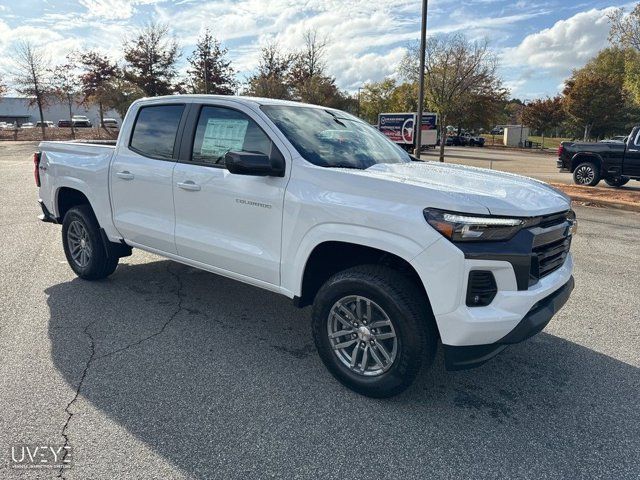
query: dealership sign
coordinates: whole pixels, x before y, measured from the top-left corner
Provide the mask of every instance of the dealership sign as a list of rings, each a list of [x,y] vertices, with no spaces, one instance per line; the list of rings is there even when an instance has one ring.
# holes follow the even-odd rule
[[[403,144],[413,144],[415,114],[411,113],[384,113],[379,115],[379,120],[378,127],[381,132],[391,140],[396,143]],[[437,125],[437,115],[433,113],[426,113],[422,115],[422,131],[435,130]]]

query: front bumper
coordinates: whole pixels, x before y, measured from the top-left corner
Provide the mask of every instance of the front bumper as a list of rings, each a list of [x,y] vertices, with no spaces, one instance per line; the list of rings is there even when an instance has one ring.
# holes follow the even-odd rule
[[[499,340],[490,344],[462,346],[443,345],[445,360],[445,365],[448,370],[460,370],[478,367],[502,351],[506,346],[523,341],[535,335],[544,329],[551,319],[566,303],[574,287],[574,280],[572,275],[568,282],[547,297],[537,302],[513,329]]]

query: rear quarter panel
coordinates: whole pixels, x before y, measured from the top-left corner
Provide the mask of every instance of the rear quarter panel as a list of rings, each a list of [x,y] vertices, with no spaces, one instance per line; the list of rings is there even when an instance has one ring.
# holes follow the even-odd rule
[[[54,215],[59,216],[58,194],[63,187],[75,189],[83,193],[88,199],[101,227],[104,228],[109,238],[115,240],[119,235],[112,223],[108,177],[111,158],[115,150],[114,146],[85,144],[66,142],[41,142],[39,148],[42,153],[41,166],[45,168],[41,173],[41,181],[40,196],[48,208]]]

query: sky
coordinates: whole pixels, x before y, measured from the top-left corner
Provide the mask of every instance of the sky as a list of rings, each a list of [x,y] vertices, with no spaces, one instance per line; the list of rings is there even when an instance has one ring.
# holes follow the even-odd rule
[[[225,46],[242,83],[257,67],[261,46],[275,40],[285,50],[299,49],[304,31],[314,29],[327,40],[327,66],[340,88],[353,92],[366,83],[394,75],[409,43],[419,38],[421,0],[53,0],[0,0],[0,74],[10,84],[12,68],[10,57],[12,46],[18,39],[28,39],[37,44],[42,44],[53,63],[62,62],[67,51],[83,49],[97,49],[116,59],[121,58],[122,41],[134,35],[137,28],[152,20],[168,24],[184,51],[179,69],[184,72],[186,58],[192,50],[198,36],[207,26]],[[564,79],[601,49],[607,46],[608,26],[607,14],[615,7],[633,8],[634,2],[590,0],[429,0],[428,35],[463,33],[470,39],[487,39],[500,62],[500,74],[513,97],[528,99],[554,95],[561,91]]]

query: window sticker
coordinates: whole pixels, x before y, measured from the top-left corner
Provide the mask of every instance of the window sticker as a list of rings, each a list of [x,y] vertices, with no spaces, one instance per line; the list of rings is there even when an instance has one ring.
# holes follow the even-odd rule
[[[240,119],[221,119],[214,118],[208,119],[200,153],[201,155],[218,158],[224,156],[228,151],[233,150],[239,151],[242,150],[245,137],[248,125],[248,120]]]

